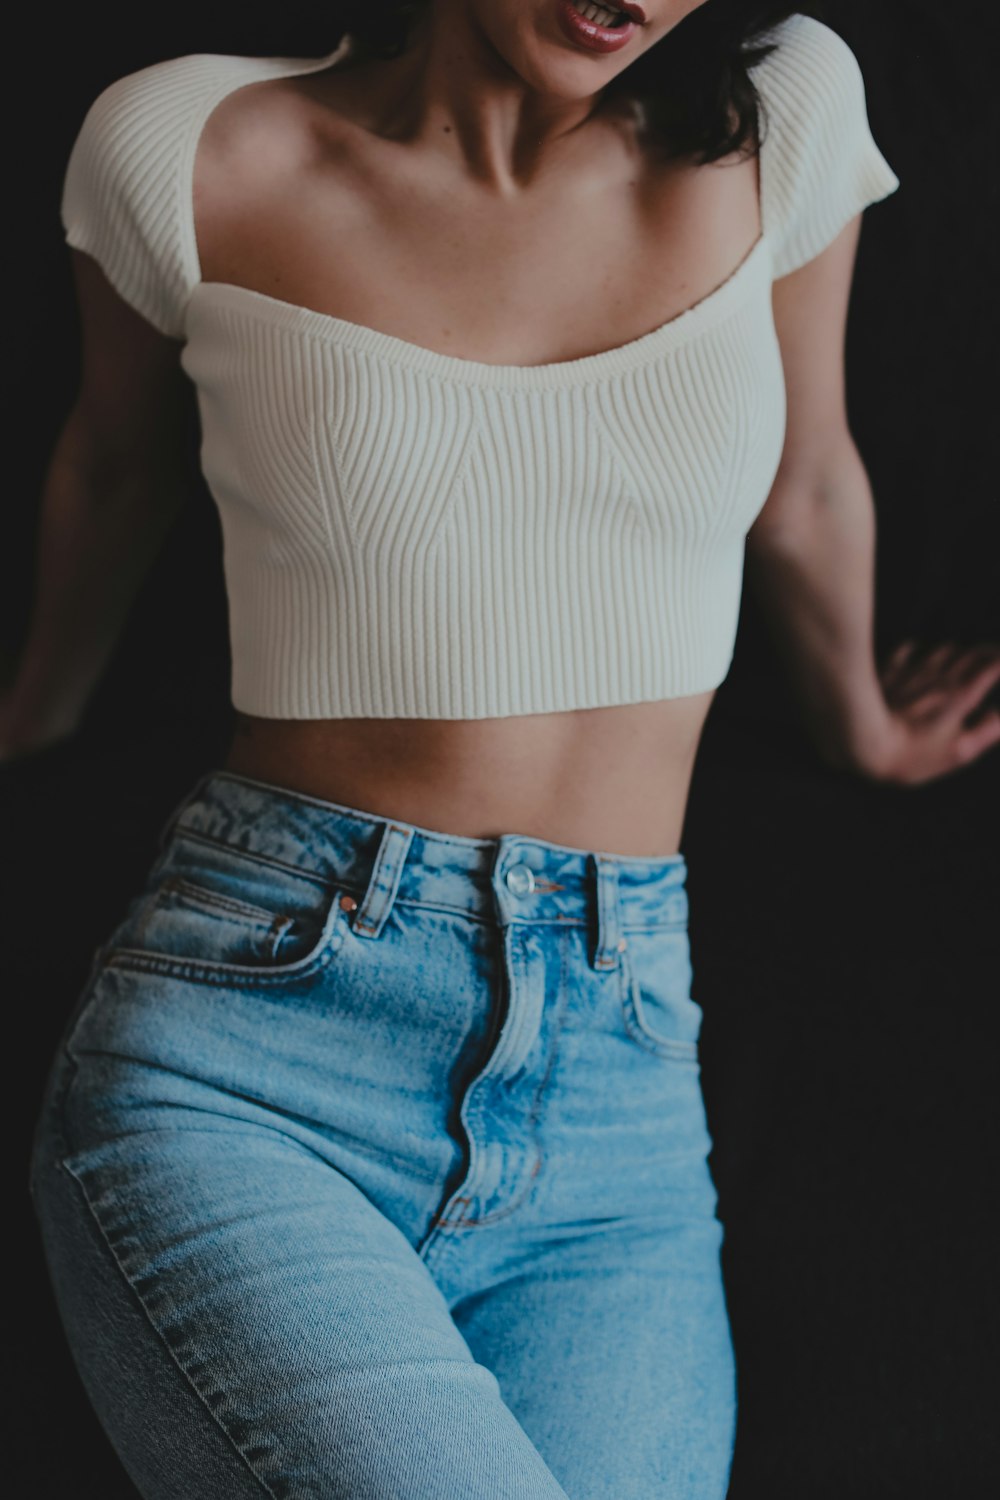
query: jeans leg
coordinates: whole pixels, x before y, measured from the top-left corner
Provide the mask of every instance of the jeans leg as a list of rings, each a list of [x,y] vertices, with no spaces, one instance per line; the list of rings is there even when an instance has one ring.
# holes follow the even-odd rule
[[[271,1493],[254,1475],[210,1409],[198,1397],[152,1325],[139,1298],[122,1275],[78,1184],[58,1165],[40,1171],[36,1190],[42,1214],[49,1270],[77,1369],[95,1412],[140,1494],[180,1500],[182,1496],[263,1497]]]
[[[567,1500],[565,1493],[503,1399],[494,1374],[473,1357],[434,1280],[405,1237],[348,1178],[280,1132],[193,1111],[172,1110],[162,1129],[121,1137],[66,1159],[39,1160],[34,1191],[51,1274],[71,1347],[93,1404],[129,1473],[147,1500],[248,1500],[261,1496],[337,1500]]]
[[[718,1256],[720,1225],[695,1221],[579,1225],[575,1236],[565,1230],[549,1248],[538,1246],[491,1289],[468,1297],[451,1310],[475,1357],[494,1371],[504,1398],[572,1500],[650,1500],[653,1495],[687,1500],[721,1500],[726,1495],[735,1435],[735,1369]]]

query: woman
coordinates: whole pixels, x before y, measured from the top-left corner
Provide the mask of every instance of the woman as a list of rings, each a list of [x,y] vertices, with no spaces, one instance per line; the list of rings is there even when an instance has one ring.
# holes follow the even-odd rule
[[[148,879],[95,959],[53,1070],[34,1162],[33,1187],[60,1311],[90,1399],[145,1496],[722,1497],[736,1417],[734,1373],[698,1069],[681,830],[693,760],[708,707],[730,664],[747,539],[819,748],[831,763],[906,784],[945,774],[998,740],[997,716],[966,722],[998,676],[996,652],[946,652],[919,664],[905,648],[882,673],[872,660],[872,496],[845,421],[842,338],[862,210],[899,185],[869,133],[857,61],[825,24],[784,6],[660,0],[609,10],[577,0],[433,0],[374,8],[321,60],[185,56],[119,80],[91,107],[69,162],[62,212],[76,267],[84,331],[84,386],[58,446],[46,497],[103,556],[132,524],[150,546],[172,511],[179,368],[199,392],[205,472],[222,517],[238,728],[227,756],[175,808]],[[12,752],[69,731],[98,668],[126,587],[72,649],[62,605],[75,573],[70,560],[44,573],[37,619],[5,717]]]

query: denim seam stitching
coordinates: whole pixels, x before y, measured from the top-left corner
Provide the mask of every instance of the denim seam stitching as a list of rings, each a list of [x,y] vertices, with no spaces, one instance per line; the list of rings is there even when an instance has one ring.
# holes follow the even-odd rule
[[[219,965],[213,968],[207,961],[175,959],[155,955],[149,950],[133,949],[123,946],[108,951],[105,962],[108,968],[155,973],[170,977],[188,978],[201,983],[217,984],[223,987],[245,986],[251,990],[261,985],[275,986],[313,977],[333,959],[340,945],[333,946],[328,937],[320,954],[298,969],[294,965],[275,971],[267,967]]]
[[[502,1208],[480,1217],[473,1218],[463,1217],[438,1219],[434,1224],[434,1230],[486,1226],[507,1217],[521,1207],[535,1190],[545,1161],[545,1154],[541,1146],[538,1127],[542,1096],[552,1073],[564,1024],[567,1004],[566,973],[566,941],[561,941],[560,949],[559,1005],[555,1019],[552,1044],[544,1073],[536,1088],[528,1118],[528,1127],[535,1157],[535,1162],[527,1182],[515,1198]],[[460,1198],[448,1201],[465,1202],[470,1200]]]
[[[256,939],[265,958],[274,962],[280,943],[294,923],[294,917],[280,913],[266,913],[263,908],[248,907],[243,910],[216,903],[203,902],[182,894],[181,899],[188,913],[195,912],[211,920],[239,919],[248,924],[253,923],[259,928],[267,922],[267,929]],[[134,935],[132,944],[110,946],[107,951],[108,962],[117,954],[148,953],[167,960],[169,955],[157,955],[154,949],[137,946],[147,940],[148,928],[159,906],[158,900],[153,899],[143,912]],[[171,888],[170,883],[165,883],[163,890]],[[115,966],[121,968],[128,965],[119,963]],[[177,963],[187,962],[178,958]]]
[[[100,1218],[93,1205],[82,1180],[68,1163],[64,1161],[60,1165],[77,1185],[89,1213],[123,1280],[137,1301],[152,1331],[183,1379],[236,1454],[245,1465],[251,1477],[271,1500],[278,1500],[277,1494],[255,1470],[240,1445],[210,1406],[163,1333],[156,1324],[147,1305],[121,1261],[105,1230]]]
[[[289,984],[312,978],[331,963],[341,951],[349,928],[341,902],[333,900],[323,925],[323,934],[313,955],[277,968],[251,965],[240,966],[195,959],[189,960],[156,954],[150,950],[134,949],[124,945],[110,948],[104,955],[104,967],[131,971],[150,972],[226,988],[243,987],[250,991]]]
[[[239,899],[214,892],[180,875],[169,875],[160,890],[175,892],[181,899],[201,908],[208,908],[211,916],[218,910],[232,916],[241,916],[267,924],[269,929],[274,923],[289,920],[286,915]]]
[[[317,870],[295,866],[189,828],[179,825],[176,830],[179,836],[202,842],[214,848],[230,852],[260,864],[285,871],[317,884],[328,886],[332,883],[339,889],[353,893],[363,891],[367,885],[360,880],[356,881],[338,878],[331,870],[329,878]],[[406,906],[422,910],[448,912],[490,925],[496,918],[487,913],[482,914],[445,902],[425,902],[397,894],[394,900]],[[576,925],[587,925],[587,916],[576,918],[557,913],[550,917],[538,914],[513,920],[552,924],[566,922]],[[676,922],[641,925],[623,923],[623,931],[654,931],[683,930],[688,923],[682,919]],[[382,820],[367,820],[376,823]]]
[[[328,884],[329,882],[318,869],[291,865],[286,862],[261,854],[225,840],[219,839],[211,835],[181,825],[176,827],[176,836],[190,839],[253,861],[260,864],[279,869],[315,882]]]

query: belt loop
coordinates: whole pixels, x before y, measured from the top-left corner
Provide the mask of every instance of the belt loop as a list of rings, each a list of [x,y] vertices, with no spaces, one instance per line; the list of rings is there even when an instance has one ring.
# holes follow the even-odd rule
[[[414,828],[387,822],[362,901],[353,918],[352,931],[363,937],[378,937],[393,905],[402,871],[413,839]]]
[[[618,866],[616,861],[600,853],[595,853],[590,856],[596,872],[597,939],[593,957],[593,967],[598,970],[609,970],[618,967],[623,946],[619,901]]]

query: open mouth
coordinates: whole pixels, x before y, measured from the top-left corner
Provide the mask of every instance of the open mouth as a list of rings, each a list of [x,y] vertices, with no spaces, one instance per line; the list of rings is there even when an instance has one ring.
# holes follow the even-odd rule
[[[574,8],[584,19],[592,22],[596,25],[609,30],[618,29],[630,23],[630,17],[615,7],[590,3],[589,0],[570,0]]]
[[[633,0],[579,0],[556,0],[556,13],[561,29],[568,40],[584,50],[599,54],[614,53],[626,46],[646,21],[644,9]]]

